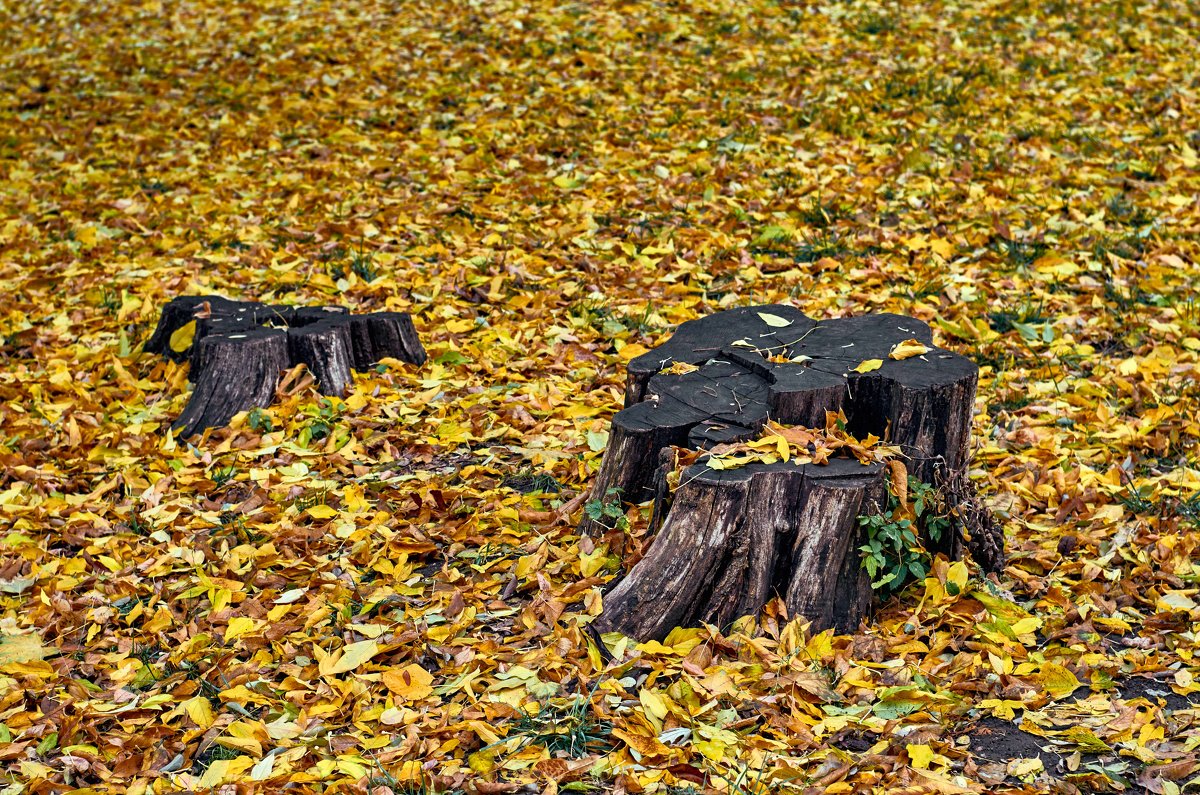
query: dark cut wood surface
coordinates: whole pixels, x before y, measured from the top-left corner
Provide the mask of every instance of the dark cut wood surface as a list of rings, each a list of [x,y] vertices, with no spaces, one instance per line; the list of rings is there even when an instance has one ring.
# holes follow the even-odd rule
[[[963,356],[933,347],[931,331],[925,323],[902,315],[882,314],[817,322],[789,306],[770,305],[732,309],[682,324],[666,343],[630,362],[626,394],[627,407],[614,417],[610,442],[598,479],[601,494],[617,487],[628,501],[648,499],[659,448],[670,444],[705,449],[716,444],[752,438],[770,418],[780,423],[824,427],[826,411],[844,410],[851,433],[884,435],[891,423],[892,438],[917,460],[942,457],[950,467],[964,467],[977,367]],[[898,361],[887,358],[894,345],[914,337],[933,349],[925,355]],[[864,374],[852,371],[861,361],[882,359],[881,368]],[[661,372],[679,361],[701,369],[681,375]],[[762,319],[763,312],[791,323],[778,329]],[[808,357],[801,361],[770,361],[774,356],[789,359]]]

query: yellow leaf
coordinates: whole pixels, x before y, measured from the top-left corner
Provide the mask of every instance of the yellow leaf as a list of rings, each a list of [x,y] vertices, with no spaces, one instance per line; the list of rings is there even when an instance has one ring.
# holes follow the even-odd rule
[[[486,748],[468,755],[468,764],[471,770],[481,775],[486,775],[492,771],[495,767],[495,757],[500,749],[496,748]]]
[[[621,348],[618,355],[625,361],[629,361],[647,352],[649,350],[644,346],[635,342],[634,344],[628,344]]]
[[[1161,598],[1157,598],[1155,606],[1157,611],[1162,612],[1169,612],[1177,610],[1184,611],[1190,611],[1197,608],[1195,601],[1188,595],[1195,592],[1194,588],[1188,590],[1166,590]]]
[[[790,321],[773,314],[762,312],[757,312],[758,316],[769,326],[775,328],[783,328],[791,325],[793,321]]]
[[[182,353],[190,349],[193,343],[196,329],[196,321],[192,320],[182,326],[172,333],[169,342],[171,350],[177,353]]]
[[[580,553],[580,572],[583,577],[589,577],[595,574],[603,568],[608,558],[608,550],[607,545],[602,545],[593,550],[592,553]]]
[[[1054,663],[1047,663],[1042,665],[1039,678],[1042,688],[1054,698],[1059,699],[1071,695],[1081,684],[1074,674],[1064,666]]]
[[[899,343],[893,347],[888,357],[895,360],[902,360],[927,353],[932,349],[915,339],[910,339]]]
[[[953,244],[946,240],[941,238],[935,238],[929,241],[929,248],[944,259],[948,260],[953,256],[954,248]]]
[[[585,180],[563,174],[557,176],[553,179],[553,183],[558,187],[565,190],[573,190],[583,185]]]
[[[320,504],[307,508],[306,513],[317,520],[329,519],[337,515],[337,510],[328,505]]]
[[[386,726],[391,726],[398,725],[404,722],[405,711],[394,707],[383,711],[379,717],[380,723]]]
[[[202,729],[207,729],[215,722],[215,714],[208,698],[203,696],[195,696],[183,702],[181,705],[191,719]]]
[[[256,622],[252,619],[241,615],[230,620],[225,633],[225,641],[228,642],[232,641],[249,631],[255,628]]]
[[[21,635],[8,635],[0,636],[0,665],[29,662],[44,659],[51,651],[43,646],[38,635],[30,633]]]
[[[394,668],[384,672],[382,678],[384,685],[394,694],[408,701],[415,701],[426,697],[433,692],[432,684],[433,678],[424,668],[416,664],[411,664],[403,668]]]
[[[720,762],[723,758],[727,749],[726,745],[715,740],[711,741],[705,741],[695,742],[695,749],[708,759],[715,762]]]
[[[354,670],[377,654],[379,650],[379,644],[373,640],[366,640],[347,645],[343,649],[341,655],[336,657],[331,655],[320,662],[319,667],[319,673],[323,676],[336,675]]]
[[[696,371],[701,369],[696,365],[685,362],[677,361],[668,366],[663,369],[659,372],[677,375],[681,375]]]
[[[625,742],[631,750],[644,757],[655,756],[670,756],[670,750],[655,737],[638,734],[632,727],[630,730],[614,729],[611,735]],[[697,749],[704,753],[704,749],[699,748],[701,744],[697,744]],[[723,746],[721,751],[723,755]],[[717,756],[718,760],[721,754]]]
[[[250,779],[254,781],[261,781],[271,777],[273,770],[275,758],[275,754],[269,754],[261,759],[251,768],[250,775]]]
[[[862,362],[853,369],[854,372],[865,373],[879,369],[884,362],[880,359],[870,359]]]
[[[667,702],[661,695],[654,691],[646,689],[642,689],[639,693],[639,699],[647,715],[652,716],[660,721],[665,718],[669,710]]]
[[[907,744],[906,747],[908,755],[910,759],[911,766],[918,769],[928,769],[931,762],[935,755],[934,751],[928,745],[922,744]]]
[[[1124,359],[1118,364],[1117,369],[1119,374],[1127,376],[1131,376],[1137,373],[1139,368],[1139,363],[1137,357],[1129,357]]]
[[[952,583],[957,586],[959,594],[965,591],[968,579],[968,570],[966,564],[961,561],[956,561],[949,566],[946,579],[948,584]]]
[[[97,235],[98,231],[95,225],[90,224],[79,228],[75,234],[75,239],[84,246],[89,248],[95,246],[97,242]]]
[[[1017,778],[1031,777],[1044,770],[1044,765],[1040,758],[1034,757],[1032,758],[1021,758],[1010,761],[1007,766],[1007,771],[1009,775]]]

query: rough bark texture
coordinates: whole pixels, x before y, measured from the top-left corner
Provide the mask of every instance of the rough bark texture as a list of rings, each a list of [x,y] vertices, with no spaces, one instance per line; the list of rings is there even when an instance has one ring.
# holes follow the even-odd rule
[[[211,334],[202,339],[198,346],[201,366],[191,398],[173,427],[187,437],[207,427],[224,425],[238,412],[255,407],[265,407],[273,400],[281,371],[288,367],[288,333],[279,329],[254,328],[228,334]]]
[[[821,466],[784,463],[717,472],[699,464],[684,471],[673,501],[666,492],[663,450],[672,445],[699,449],[754,438],[769,418],[782,424],[824,427],[826,411],[844,411],[849,431],[860,438],[873,433],[900,447],[911,475],[939,486],[959,515],[961,530],[927,547],[952,557],[961,556],[966,538],[978,563],[991,571],[1003,565],[1003,538],[966,478],[977,369],[966,357],[933,347],[929,326],[913,318],[886,314],[817,322],[792,307],[775,305],[733,309],[683,324],[665,344],[629,363],[625,408],[615,416],[594,492],[599,497],[617,488],[626,501],[655,500],[653,526],[662,525],[649,552],[607,596],[599,626],[639,637],[657,637],[675,625],[705,621],[725,622],[760,609],[774,594],[818,625],[850,629],[869,611],[870,589],[860,565],[858,516],[878,510],[887,497],[879,470],[844,461]],[[898,343],[915,338],[932,349],[919,357],[893,361],[888,355]],[[859,374],[853,368],[867,359],[883,360],[879,369]],[[598,530],[594,522],[584,520],[583,532]]]
[[[311,372],[322,394],[343,396],[352,383],[351,369],[364,370],[388,356],[419,365],[427,358],[409,315],[390,311],[352,316],[344,306],[299,307],[235,301],[216,296],[185,296],[172,299],[163,308],[159,323],[143,350],[179,361],[190,361],[189,379],[196,382],[189,403],[172,427],[187,437],[208,427],[223,425],[240,410],[270,405],[281,371],[302,362]],[[172,348],[171,337],[194,320],[195,328],[188,345]]]
[[[305,364],[316,380],[322,394],[343,396],[352,383],[351,369],[353,364],[350,323],[332,318],[288,330],[288,349],[292,361]]]

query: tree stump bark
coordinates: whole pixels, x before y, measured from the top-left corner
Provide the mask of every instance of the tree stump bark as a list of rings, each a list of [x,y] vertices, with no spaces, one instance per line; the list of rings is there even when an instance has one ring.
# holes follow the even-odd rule
[[[157,327],[142,349],[180,362],[190,361],[189,380],[196,382],[187,406],[171,427],[186,436],[227,423],[238,411],[270,405],[282,370],[302,363],[308,368],[322,394],[342,396],[352,386],[352,369],[363,371],[388,356],[420,366],[427,358],[409,315],[392,311],[352,316],[344,306],[297,307],[230,300],[217,296],[182,296],[164,305]],[[194,331],[175,340],[194,321]]]
[[[1003,537],[976,496],[966,474],[978,368],[968,358],[934,347],[929,326],[910,317],[883,314],[817,322],[792,307],[774,305],[733,309],[682,324],[666,343],[629,363],[625,408],[615,416],[593,495],[602,498],[616,489],[626,501],[656,500],[655,521],[663,523],[648,552],[606,596],[597,627],[641,638],[661,637],[673,626],[708,621],[720,624],[757,611],[774,595],[782,598],[793,615],[803,615],[817,626],[850,630],[870,611],[871,585],[861,565],[859,516],[881,512],[887,501],[885,474],[880,466],[833,458],[825,465],[779,462],[717,472],[701,462],[684,469],[672,501],[666,494],[663,451],[672,446],[703,450],[756,437],[766,422],[824,428],[827,412],[844,412],[848,432],[861,439],[872,433],[899,447],[909,473],[940,488],[957,519],[956,531],[938,541],[923,539],[928,549],[959,558],[967,545],[980,566],[993,571],[1003,564]],[[889,356],[911,339],[929,350],[906,359]],[[602,528],[587,518],[579,529],[591,533]]]
[[[200,370],[196,375],[192,396],[173,426],[187,436],[208,427],[224,425],[238,412],[251,408],[268,406],[274,398],[281,371],[289,367],[288,334],[280,329],[253,328],[245,331],[207,336],[199,342],[197,357],[192,361],[198,361]]]

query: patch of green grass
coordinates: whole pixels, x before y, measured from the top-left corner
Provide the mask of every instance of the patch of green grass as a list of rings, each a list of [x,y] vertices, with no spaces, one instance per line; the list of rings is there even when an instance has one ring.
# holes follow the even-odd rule
[[[543,747],[553,756],[564,755],[570,758],[579,758],[590,753],[599,753],[608,750],[612,744],[611,736],[612,724],[596,715],[590,699],[582,695],[577,695],[564,703],[547,705],[535,715],[527,715],[517,720],[511,727],[509,737],[520,736],[523,744]]]
[[[1022,326],[1036,325],[1046,323],[1050,319],[1045,313],[1044,298],[1039,298],[1036,302],[1027,297],[1011,309],[1004,309],[988,312],[988,322],[991,329],[1000,334],[1005,334]]]
[[[514,475],[505,477],[501,482],[501,486],[524,494],[553,494],[560,493],[562,488],[557,479],[547,473],[536,473],[526,470]]]
[[[825,201],[818,195],[810,200],[799,212],[799,218],[808,226],[820,229],[827,228],[843,218],[847,217],[847,212],[843,207],[832,202]]]
[[[874,36],[891,32],[897,29],[897,22],[895,16],[875,12],[866,15],[858,24],[857,30],[860,35],[869,36]]]
[[[213,742],[201,753],[194,759],[192,769],[194,774],[200,775],[217,760],[232,760],[241,755],[240,751]]]
[[[1028,269],[1034,262],[1047,253],[1049,249],[1047,245],[1040,241],[1026,241],[997,237],[993,243],[993,247],[1004,259],[1008,264],[1018,269]]]

